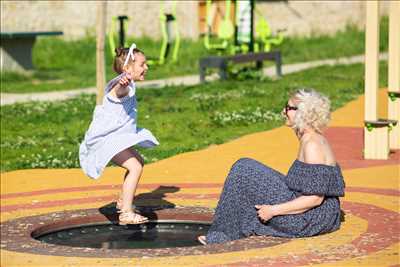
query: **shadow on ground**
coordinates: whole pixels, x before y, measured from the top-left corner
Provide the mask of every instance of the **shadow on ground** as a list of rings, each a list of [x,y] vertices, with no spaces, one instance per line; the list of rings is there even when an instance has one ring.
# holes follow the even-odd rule
[[[167,195],[165,194],[177,193],[181,188],[174,186],[162,186],[162,185],[150,192],[137,195],[134,200],[134,209],[141,214],[147,217],[151,220],[156,220],[158,219],[157,215],[154,211],[165,209],[169,209],[177,207],[175,204],[164,199]],[[105,216],[110,222],[116,222],[118,219],[118,211],[116,208],[116,202],[112,202],[99,208],[99,212]]]

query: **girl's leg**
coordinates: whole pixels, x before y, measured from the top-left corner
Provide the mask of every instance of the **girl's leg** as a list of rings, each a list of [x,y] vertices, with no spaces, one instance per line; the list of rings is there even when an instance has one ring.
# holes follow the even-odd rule
[[[114,163],[126,169],[127,170],[122,187],[122,204],[121,211],[127,213],[131,213],[133,212],[132,208],[132,204],[135,193],[140,177],[142,173],[143,165],[143,159],[138,152],[133,149],[126,149],[115,156],[112,160]]]

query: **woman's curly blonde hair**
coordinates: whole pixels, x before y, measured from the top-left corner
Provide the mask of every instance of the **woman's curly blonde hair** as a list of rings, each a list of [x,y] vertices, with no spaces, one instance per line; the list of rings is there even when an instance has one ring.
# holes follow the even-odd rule
[[[295,115],[293,128],[301,132],[306,128],[309,127],[320,133],[326,127],[330,120],[330,100],[325,96],[321,94],[313,89],[298,89],[291,95],[291,99],[297,104],[298,109]]]

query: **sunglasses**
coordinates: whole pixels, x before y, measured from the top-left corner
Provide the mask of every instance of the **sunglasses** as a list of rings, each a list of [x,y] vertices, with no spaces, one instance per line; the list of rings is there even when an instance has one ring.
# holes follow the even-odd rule
[[[298,110],[298,107],[294,106],[290,106],[289,104],[286,104],[284,110],[285,108],[285,112],[286,116],[287,114],[290,110]]]

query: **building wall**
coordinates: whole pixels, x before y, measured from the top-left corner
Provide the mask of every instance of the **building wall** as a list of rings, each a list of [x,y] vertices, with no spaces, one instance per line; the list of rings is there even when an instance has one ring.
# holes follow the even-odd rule
[[[332,33],[345,28],[346,24],[352,23],[362,28],[365,20],[365,1],[262,1],[258,0],[256,5],[258,9],[268,21],[273,31],[280,29],[286,29],[286,35],[304,35],[328,33]],[[64,32],[64,39],[75,39],[88,35],[95,35],[96,11],[96,1],[4,1],[0,1],[1,9],[1,31],[47,31],[60,30]],[[137,1],[108,1],[107,8],[107,26],[109,30],[111,17],[119,15],[128,15],[130,19],[128,26],[128,36],[145,36],[160,39],[159,14],[160,6],[165,2],[166,10],[171,6],[170,1]],[[178,1],[177,8],[177,16],[180,22],[181,37],[196,39],[199,35],[198,1]],[[388,14],[388,0],[381,4],[381,14]]]
[[[296,1],[258,2],[256,6],[259,11],[268,22],[273,31],[284,29],[286,34],[290,36],[296,35],[303,36],[309,36],[315,34],[333,34],[338,31],[345,29],[347,25],[351,24],[356,26],[361,29],[365,26],[365,1],[352,1],[348,0],[338,1],[326,0],[324,1]],[[381,15],[388,15],[389,5],[389,1],[381,1],[380,8]],[[256,14],[256,20],[260,15]]]
[[[4,1],[0,1],[1,9],[1,31],[49,31],[60,30],[64,32],[64,38],[69,39],[75,39],[87,35],[96,35],[96,1]],[[171,1],[107,1],[107,31],[108,31],[112,17],[120,15],[126,15],[130,17],[127,30],[129,36],[148,36],[154,38],[158,38],[161,36],[159,14],[161,5],[165,2],[165,11],[171,10]],[[197,38],[198,34],[197,25],[197,1],[180,1],[176,6],[177,17],[180,21],[180,28],[181,36],[189,38]]]

